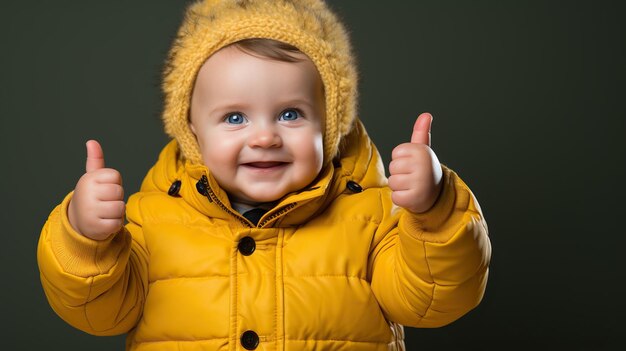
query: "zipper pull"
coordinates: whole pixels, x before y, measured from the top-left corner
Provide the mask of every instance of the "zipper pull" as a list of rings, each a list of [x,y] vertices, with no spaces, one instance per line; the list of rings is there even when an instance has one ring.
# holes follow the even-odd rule
[[[214,202],[213,201],[209,195],[208,190],[209,188],[207,176],[205,175],[204,174],[196,184],[196,188],[198,192],[202,195],[207,197],[209,201],[210,202]]]

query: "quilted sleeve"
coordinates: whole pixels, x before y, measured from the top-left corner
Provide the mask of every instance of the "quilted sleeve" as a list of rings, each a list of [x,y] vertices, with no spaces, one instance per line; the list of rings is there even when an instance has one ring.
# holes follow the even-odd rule
[[[147,257],[139,217],[135,215],[130,201],[127,207],[128,224],[118,233],[103,241],[92,240],[75,231],[69,223],[67,211],[72,192],[51,213],[41,232],[37,252],[37,256],[42,286],[51,307],[61,318],[71,325],[87,333],[97,335],[115,335],[125,333],[134,327],[142,313],[143,304],[147,290]]]
[[[388,319],[407,326],[418,327],[438,327],[451,323],[478,305],[482,298],[486,287],[491,250],[487,227],[478,203],[468,187],[453,171],[444,167],[444,186],[438,200],[429,211],[419,214],[414,214],[393,205],[389,188],[380,193],[384,213],[369,260],[372,289]]]

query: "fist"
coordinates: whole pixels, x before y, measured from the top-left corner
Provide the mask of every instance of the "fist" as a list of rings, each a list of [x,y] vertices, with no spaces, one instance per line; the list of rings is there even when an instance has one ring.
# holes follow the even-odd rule
[[[68,208],[68,215],[70,223],[76,231],[89,238],[96,240],[104,240],[118,231],[123,226],[125,209],[124,194],[121,175],[117,170],[105,167],[103,152],[99,143],[93,139],[86,143],[87,151],[86,172],[78,181]]]
[[[404,208],[414,213],[423,213],[432,207],[441,191],[443,171],[436,155],[430,147],[430,135],[432,116],[427,113],[423,113],[417,119],[414,125],[411,142],[399,145],[392,151],[392,160],[389,166],[389,186],[392,191],[392,200],[396,205]]]

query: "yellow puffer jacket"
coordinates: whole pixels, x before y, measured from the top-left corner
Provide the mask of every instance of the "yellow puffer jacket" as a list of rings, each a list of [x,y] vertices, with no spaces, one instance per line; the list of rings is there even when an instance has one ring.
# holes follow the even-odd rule
[[[289,195],[263,216],[256,227],[232,210],[227,197],[203,166],[179,161],[176,141],[168,144],[145,179],[140,192],[131,196],[127,206],[128,223],[123,231],[104,242],[91,241],[72,230],[66,214],[71,194],[53,211],[43,229],[38,248],[38,259],[43,286],[52,308],[68,323],[90,334],[110,335],[128,332],[127,349],[132,350],[264,350],[404,350],[402,325],[417,327],[438,327],[454,321],[479,303],[486,285],[490,248],[486,225],[474,196],[455,173],[445,167],[443,192],[434,207],[425,214],[414,215],[392,205],[380,156],[358,122],[347,138],[340,162],[330,163],[311,187]]]

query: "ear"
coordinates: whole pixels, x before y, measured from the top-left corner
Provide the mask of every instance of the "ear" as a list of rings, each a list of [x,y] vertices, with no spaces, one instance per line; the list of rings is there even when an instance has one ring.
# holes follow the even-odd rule
[[[194,135],[195,136],[197,136],[196,131],[194,125],[190,122],[188,122],[188,125],[190,129]]]

